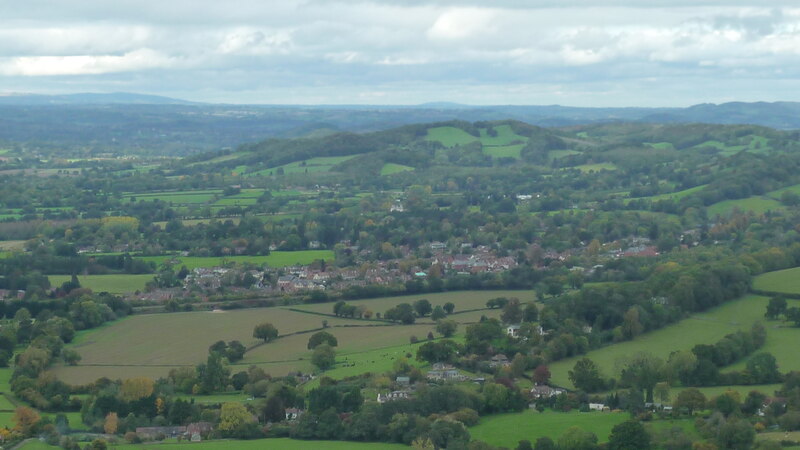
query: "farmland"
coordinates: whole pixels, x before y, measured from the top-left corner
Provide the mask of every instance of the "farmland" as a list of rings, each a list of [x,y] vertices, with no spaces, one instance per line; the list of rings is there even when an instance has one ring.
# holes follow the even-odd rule
[[[778,201],[769,197],[755,196],[742,199],[732,200],[727,200],[716,203],[708,207],[708,212],[709,216],[723,215],[722,216],[728,215],[736,209],[745,212],[752,212],[755,214],[763,214],[769,211],[781,211],[785,210],[785,206]]]
[[[673,350],[689,350],[696,344],[716,342],[726,335],[740,329],[747,329],[755,322],[763,319],[763,315],[768,299],[757,296],[747,296],[703,313],[697,314],[679,322],[641,336],[632,341],[623,342],[589,352],[586,356],[596,362],[606,377],[616,375],[616,361],[639,352],[649,352],[665,360]],[[550,365],[554,383],[565,386],[572,386],[567,376],[578,358],[569,358]],[[780,365],[794,365],[794,358],[784,352],[778,359]],[[781,340],[791,334],[778,333],[770,327],[768,331],[768,343],[774,334],[776,339]],[[800,337],[800,329],[786,329],[795,333],[794,337]]]
[[[769,292],[793,294],[800,294],[800,268],[793,268],[766,273],[755,277],[753,284],[754,289]]]
[[[446,147],[452,147],[458,145],[464,145],[479,139],[469,134],[465,131],[454,127],[437,127],[428,129],[426,139],[439,142]]]
[[[608,413],[596,412],[586,413],[574,412],[570,413],[550,412],[541,413],[532,410],[528,410],[521,413],[501,414],[482,419],[480,423],[469,430],[474,439],[482,440],[493,445],[514,448],[520,440],[526,439],[532,442],[541,437],[548,436],[555,440],[571,426],[576,426],[586,431],[596,434],[599,442],[606,442],[613,427],[629,418],[628,414],[620,413]]]
[[[407,171],[413,171],[415,168],[408,166],[399,164],[391,163],[387,163],[382,166],[380,173],[380,175],[384,176]]]
[[[195,257],[173,256],[158,256],[136,257],[145,261],[153,262],[158,265],[168,262],[172,262],[179,266],[186,265],[189,270],[202,267],[214,267],[223,265],[228,262],[235,262],[241,264],[247,263],[257,265],[267,264],[271,267],[283,267],[298,264],[302,265],[311,263],[315,260],[323,260],[332,261],[334,258],[334,252],[327,250],[308,250],[290,252],[276,251],[264,256],[252,256],[240,255],[224,257]]]
[[[204,450],[252,450],[268,448],[279,448],[283,450],[300,450],[307,449],[311,446],[316,449],[323,450],[373,450],[406,449],[410,447],[398,444],[346,442],[340,441],[304,441],[285,438],[266,439],[247,441],[238,441],[227,440],[209,441],[197,443],[186,442],[182,443],[148,444],[120,445],[112,448],[123,450],[130,450],[134,449],[145,450],[167,450],[185,448]]]
[[[108,292],[116,294],[130,293],[139,290],[143,290],[147,282],[153,280],[153,274],[116,274],[112,275],[81,275],[78,277],[82,286],[89,288],[96,292]],[[67,275],[48,275],[51,285],[55,287],[60,286],[65,282],[70,281],[71,276]]]

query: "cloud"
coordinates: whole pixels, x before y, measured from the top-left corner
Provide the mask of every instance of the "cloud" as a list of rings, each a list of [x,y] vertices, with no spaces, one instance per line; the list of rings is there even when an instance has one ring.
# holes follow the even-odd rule
[[[196,98],[278,102],[313,100],[325,103],[369,101],[394,102],[449,100],[471,103],[535,103],[543,101],[587,99],[636,103],[657,101],[650,89],[657,85],[663,101],[690,103],[721,97],[722,86],[735,86],[741,96],[744,79],[758,85],[750,91],[779,98],[800,100],[790,87],[800,73],[800,10],[790,1],[774,0],[769,8],[746,0],[622,0],[594,1],[499,0],[491,2],[445,0],[373,1],[293,0],[280,1],[138,0],[59,2],[52,0],[29,0],[22,4],[0,3],[4,25],[0,31],[0,81],[5,89],[37,91],[83,90],[130,90]]]

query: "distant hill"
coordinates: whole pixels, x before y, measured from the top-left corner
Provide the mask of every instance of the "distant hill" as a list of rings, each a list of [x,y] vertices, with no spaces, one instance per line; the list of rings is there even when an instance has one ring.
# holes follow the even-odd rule
[[[21,93],[21,94],[0,95],[0,105],[81,105],[104,104],[169,105],[189,105],[195,103],[183,100],[160,96],[129,93],[83,93],[60,95],[46,95]]]

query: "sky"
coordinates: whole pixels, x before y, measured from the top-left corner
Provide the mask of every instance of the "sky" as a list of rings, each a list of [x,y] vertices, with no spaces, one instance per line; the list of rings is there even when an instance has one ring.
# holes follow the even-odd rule
[[[560,0],[427,1],[423,0],[336,1],[332,0],[36,0],[14,1],[0,1],[0,95],[18,93],[136,92],[214,103],[278,104],[420,104],[430,102],[453,102],[478,105],[520,104],[600,107],[619,106],[682,106],[733,101],[800,101],[800,3],[795,0]]]

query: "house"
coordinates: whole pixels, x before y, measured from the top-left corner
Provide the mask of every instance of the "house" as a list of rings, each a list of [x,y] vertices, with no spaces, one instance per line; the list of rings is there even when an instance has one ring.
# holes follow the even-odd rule
[[[520,325],[514,324],[507,326],[506,331],[508,336],[516,338],[520,336],[519,335]]]
[[[289,421],[293,421],[297,419],[305,413],[305,411],[301,409],[295,408],[289,408],[285,409],[285,420]]]
[[[462,381],[466,379],[466,377],[460,374],[460,372],[453,366],[449,364],[439,363],[435,363],[432,370],[428,371],[426,375],[427,378],[433,380],[441,380],[445,381],[450,380],[457,380]]]
[[[605,411],[610,410],[607,406],[601,403],[589,403],[589,410],[592,411]]]
[[[497,354],[490,359],[489,366],[493,368],[500,367],[505,367],[510,365],[510,362],[507,356],[503,354]]]
[[[409,399],[411,395],[409,391],[402,390],[398,391],[393,391],[389,393],[385,394],[377,394],[377,403],[385,403],[391,401],[402,399]]]
[[[187,426],[169,426],[167,427],[136,427],[136,434],[142,438],[155,440],[161,438],[162,436],[168,438],[176,438],[179,436],[183,436],[187,431]]]
[[[564,389],[558,388],[554,388],[548,385],[535,385],[531,390],[531,396],[535,399],[551,398],[566,392]]]
[[[398,385],[405,386],[409,386],[410,384],[410,377],[406,376],[398,376],[395,381]]]
[[[213,429],[213,424],[209,422],[197,422],[188,424],[186,427],[186,434],[190,441],[195,442],[199,442],[202,440],[202,436],[207,436]]]

